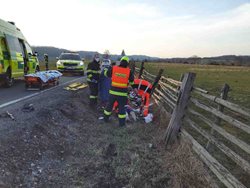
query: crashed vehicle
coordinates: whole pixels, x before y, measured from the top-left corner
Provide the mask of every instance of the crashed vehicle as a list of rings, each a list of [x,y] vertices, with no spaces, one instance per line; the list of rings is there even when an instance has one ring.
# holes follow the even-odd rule
[[[84,63],[84,59],[81,59],[80,55],[77,53],[70,52],[72,53],[70,53],[66,52],[68,53],[63,53],[58,57],[57,58],[56,66],[58,71],[60,71],[62,73],[66,72],[75,73],[79,73],[80,75],[84,75],[84,70],[85,68]]]

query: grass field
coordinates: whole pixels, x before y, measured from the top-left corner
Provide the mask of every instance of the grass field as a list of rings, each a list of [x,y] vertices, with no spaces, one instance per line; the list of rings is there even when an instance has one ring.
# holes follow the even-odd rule
[[[157,74],[159,69],[164,69],[164,76],[168,76],[177,80],[179,80],[182,74],[188,72],[192,72],[196,73],[195,85],[208,91],[214,95],[219,95],[221,89],[225,82],[229,85],[231,89],[229,93],[229,100],[236,103],[244,106],[250,109],[250,67],[232,66],[207,65],[185,64],[163,63],[145,63],[146,70],[152,73]]]

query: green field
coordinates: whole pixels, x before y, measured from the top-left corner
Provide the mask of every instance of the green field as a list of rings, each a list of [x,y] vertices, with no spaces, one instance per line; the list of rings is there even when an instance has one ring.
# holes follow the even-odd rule
[[[231,66],[209,65],[183,64],[165,63],[145,63],[146,70],[156,75],[159,69],[164,69],[164,76],[166,76],[179,80],[182,74],[188,72],[192,72],[196,73],[195,85],[210,92],[211,94],[215,95],[219,95],[221,89],[225,82],[229,85],[231,89],[229,93],[229,98],[228,100],[244,106],[250,109],[250,67],[236,66]]]

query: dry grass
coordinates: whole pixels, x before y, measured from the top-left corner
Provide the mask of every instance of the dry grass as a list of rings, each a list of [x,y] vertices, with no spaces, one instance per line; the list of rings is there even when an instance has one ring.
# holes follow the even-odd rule
[[[186,140],[181,140],[181,141],[172,146],[171,149],[167,150],[163,155],[164,165],[164,170],[170,172],[171,179],[169,187],[180,188],[196,188],[213,187],[217,187],[204,164],[201,161],[198,156],[194,154],[193,149],[192,151],[191,143]],[[159,106],[155,105],[153,109],[154,116],[156,117],[156,122],[158,122],[158,131],[157,135],[163,138],[167,125],[172,115],[165,110],[161,104]],[[158,142],[158,146],[161,145],[161,150],[165,150],[165,146],[163,140],[157,137],[155,142]]]
[[[175,145],[171,148],[171,152],[169,152],[166,156],[166,168],[168,168],[172,175],[171,182],[171,187],[180,188],[189,187],[196,188],[213,187],[217,187],[208,173],[208,172],[204,165],[197,157],[193,152],[191,146],[192,145],[185,140],[182,140],[181,142]]]

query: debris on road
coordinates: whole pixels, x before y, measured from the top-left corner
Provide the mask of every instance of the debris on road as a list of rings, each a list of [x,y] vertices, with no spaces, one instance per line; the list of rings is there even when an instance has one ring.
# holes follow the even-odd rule
[[[30,112],[35,110],[34,105],[32,104],[24,104],[23,108],[22,109],[23,112]]]
[[[13,120],[15,120],[14,116],[10,113],[7,111],[6,110],[6,114]]]
[[[73,83],[64,88],[66,90],[76,91],[82,89],[86,88],[87,86],[87,84],[78,82],[74,82],[76,83]]]
[[[154,114],[150,113],[145,117],[144,116],[145,123],[149,123],[153,121],[153,115]]]

